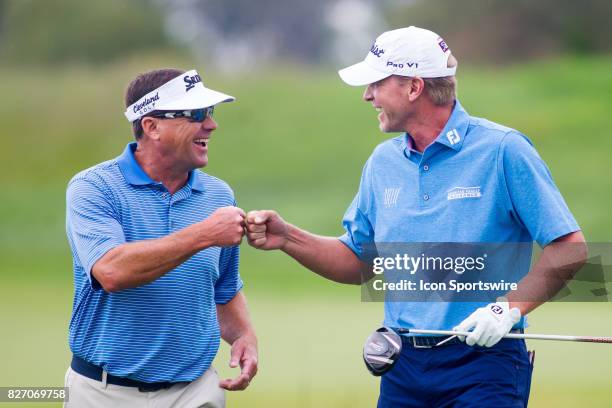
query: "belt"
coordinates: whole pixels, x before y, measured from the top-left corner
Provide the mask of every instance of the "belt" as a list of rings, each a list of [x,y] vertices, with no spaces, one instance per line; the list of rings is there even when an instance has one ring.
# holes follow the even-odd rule
[[[176,384],[185,384],[189,382],[157,382],[149,383],[116,376],[106,373],[106,383],[122,386],[133,387],[137,388],[141,392],[151,392],[169,388]],[[73,355],[71,363],[72,370],[84,376],[94,380],[102,382],[104,370],[100,367],[92,364],[79,357]]]
[[[429,348],[452,345],[457,344],[463,344],[459,338],[450,336],[402,336],[402,341],[404,345],[408,345],[415,348]]]
[[[466,344],[457,337],[455,336],[401,336],[403,345],[410,346],[414,348],[429,348],[460,344]],[[524,329],[514,329],[509,332],[512,333],[524,333]]]

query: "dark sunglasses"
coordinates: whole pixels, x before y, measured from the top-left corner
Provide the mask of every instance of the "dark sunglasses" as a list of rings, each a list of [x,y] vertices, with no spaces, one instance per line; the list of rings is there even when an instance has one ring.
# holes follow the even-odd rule
[[[210,117],[212,118],[214,111],[214,106],[210,106],[205,108],[179,111],[161,112],[152,114],[150,117],[165,119],[171,119],[184,117],[193,122],[203,122],[206,118]]]

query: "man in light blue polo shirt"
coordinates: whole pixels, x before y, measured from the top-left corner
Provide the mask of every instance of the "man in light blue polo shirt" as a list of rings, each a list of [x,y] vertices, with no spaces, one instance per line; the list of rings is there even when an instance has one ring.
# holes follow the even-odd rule
[[[358,284],[373,274],[368,249],[390,243],[537,243],[544,248],[541,258],[531,270],[525,265],[518,288],[505,298],[490,302],[423,302],[385,301],[385,324],[401,333],[413,328],[424,329],[470,331],[467,337],[402,337],[403,349],[393,368],[382,376],[379,407],[428,407],[432,406],[523,407],[528,401],[531,368],[524,341],[501,339],[511,331],[524,329],[524,317],[561,287],[554,283],[538,286],[532,282],[555,270],[560,259],[567,277],[584,261],[584,238],[543,162],[527,138],[515,130],[468,115],[455,96],[457,62],[445,41],[432,31],[410,27],[384,33],[376,39],[364,61],[339,71],[341,78],[351,86],[367,86],[363,98],[377,110],[380,130],[402,134],[379,145],[365,164],[358,192],[344,216],[345,234],[338,238],[317,236],[287,223],[274,211],[254,211],[247,215],[247,236],[251,245],[261,249],[281,249],[311,270],[334,281]],[[564,251],[560,244],[574,241],[579,251]]]
[[[224,390],[245,390],[257,370],[257,340],[248,315],[238,268],[240,243],[244,233],[244,212],[236,206],[233,192],[226,183],[197,169],[207,164],[210,138],[217,125],[212,116],[215,105],[235,100],[231,96],[206,88],[196,70],[161,69],[141,74],[130,83],[126,93],[126,117],[131,122],[136,142],[128,144],[120,156],[78,173],[68,184],[66,229],[73,258],[75,292],[68,339],[74,357],[66,375],[66,386],[70,388],[70,407],[224,407]],[[230,367],[242,367],[238,378],[220,381],[211,364],[218,350],[221,337],[232,345]]]

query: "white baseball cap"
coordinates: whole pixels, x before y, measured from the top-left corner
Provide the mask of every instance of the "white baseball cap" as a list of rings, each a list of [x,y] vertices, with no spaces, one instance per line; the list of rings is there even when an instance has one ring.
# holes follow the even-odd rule
[[[413,26],[385,32],[378,37],[370,49],[364,61],[358,63],[338,71],[342,80],[348,84],[354,86],[367,85],[393,75],[398,75],[410,77],[433,78],[451,76],[455,75],[456,67],[447,67],[448,61],[451,51],[443,39],[434,32]]]
[[[216,105],[223,102],[230,102],[236,99],[233,97],[205,87],[199,75],[196,70],[190,70],[167,82],[158,88],[150,92],[128,107],[124,113],[127,119],[132,122],[141,118],[148,113],[157,110],[165,111],[198,109]]]

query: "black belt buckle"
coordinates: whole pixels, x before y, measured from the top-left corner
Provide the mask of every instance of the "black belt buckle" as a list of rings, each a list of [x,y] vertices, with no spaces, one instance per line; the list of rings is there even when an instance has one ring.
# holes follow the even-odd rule
[[[433,348],[433,344],[429,344],[429,338],[426,338],[418,336],[413,336],[411,337],[412,341],[412,344],[414,348]]]

